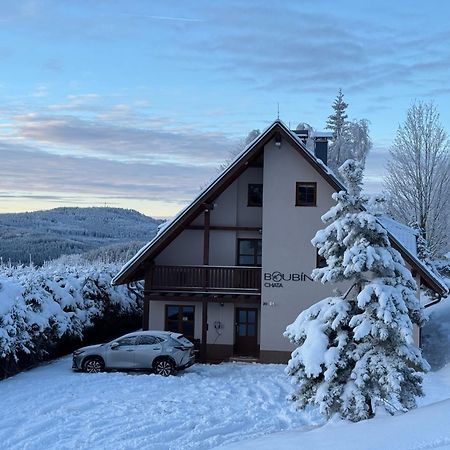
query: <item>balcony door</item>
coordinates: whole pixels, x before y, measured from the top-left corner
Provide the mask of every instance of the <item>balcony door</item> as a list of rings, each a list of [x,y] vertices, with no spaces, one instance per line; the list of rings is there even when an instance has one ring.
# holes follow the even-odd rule
[[[236,308],[235,327],[235,354],[241,356],[257,356],[258,354],[257,334],[258,330],[258,308]]]

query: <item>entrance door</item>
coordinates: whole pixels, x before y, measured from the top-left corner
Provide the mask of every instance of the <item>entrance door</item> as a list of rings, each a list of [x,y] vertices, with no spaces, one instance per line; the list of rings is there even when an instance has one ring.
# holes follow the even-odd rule
[[[238,356],[255,356],[258,354],[257,333],[258,320],[257,315],[258,311],[257,308],[236,308],[236,320],[235,324],[236,328],[235,339],[235,351]]]

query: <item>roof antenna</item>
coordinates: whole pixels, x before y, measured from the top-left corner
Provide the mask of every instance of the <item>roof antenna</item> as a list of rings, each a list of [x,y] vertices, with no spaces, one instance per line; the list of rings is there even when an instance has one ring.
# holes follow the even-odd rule
[[[279,120],[279,116],[280,112],[279,107],[279,102],[277,102],[277,120]]]

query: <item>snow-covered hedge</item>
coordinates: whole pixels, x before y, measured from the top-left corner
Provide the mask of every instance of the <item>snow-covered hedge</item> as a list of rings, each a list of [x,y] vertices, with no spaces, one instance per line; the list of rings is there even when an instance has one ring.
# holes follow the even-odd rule
[[[68,340],[81,341],[84,335],[104,318],[111,321],[123,317],[138,316],[142,310],[142,300],[125,286],[112,287],[110,281],[120,268],[121,263],[89,262],[80,256],[64,257],[38,268],[27,266],[11,267],[0,264],[0,370],[5,376],[11,368],[23,366],[21,360],[36,362],[43,359],[62,342]]]

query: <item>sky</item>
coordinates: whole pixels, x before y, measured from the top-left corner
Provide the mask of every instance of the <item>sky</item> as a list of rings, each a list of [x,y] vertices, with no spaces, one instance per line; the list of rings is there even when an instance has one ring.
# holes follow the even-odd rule
[[[444,1],[277,1],[140,1],[134,0],[0,1],[0,212],[18,212],[66,206],[110,206],[131,208],[155,217],[171,216],[188,203],[205,183],[217,174],[217,168],[252,129],[263,129],[276,119],[279,104],[280,119],[293,128],[303,121],[322,131],[339,87],[343,89],[350,119],[369,119],[373,147],[367,163],[365,184],[368,192],[380,192],[389,149],[397,129],[413,100],[435,101],[443,126],[450,132],[450,2]]]

